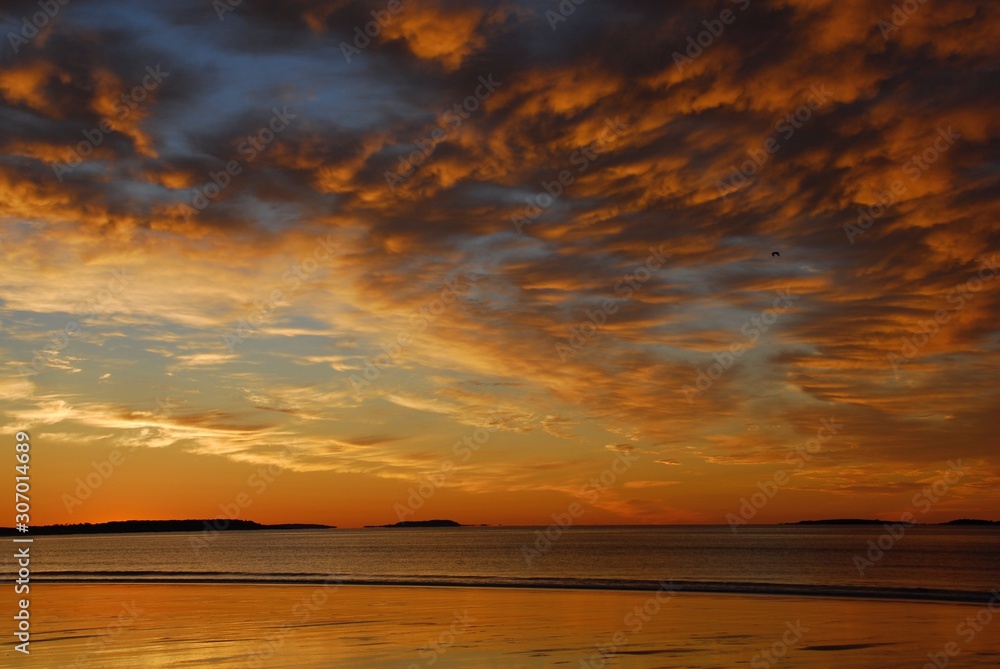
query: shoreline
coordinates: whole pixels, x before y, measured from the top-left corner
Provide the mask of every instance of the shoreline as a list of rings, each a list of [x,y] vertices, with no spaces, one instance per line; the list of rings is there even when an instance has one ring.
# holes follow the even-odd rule
[[[33,584],[89,586],[112,585],[125,586],[148,585],[186,586],[190,585],[211,586],[285,586],[296,587],[334,585],[348,587],[383,587],[485,590],[508,590],[550,592],[557,591],[629,593],[644,593],[668,590],[680,594],[775,597],[844,600],[983,605],[1000,599],[1000,591],[953,591],[919,588],[900,588],[787,584],[673,581],[624,581],[592,580],[585,582],[557,579],[507,580],[443,577],[437,580],[400,577],[385,579],[338,577],[316,574],[311,579],[294,574],[288,578],[258,579],[242,578],[220,574],[221,578],[117,577],[86,579],[33,576]]]

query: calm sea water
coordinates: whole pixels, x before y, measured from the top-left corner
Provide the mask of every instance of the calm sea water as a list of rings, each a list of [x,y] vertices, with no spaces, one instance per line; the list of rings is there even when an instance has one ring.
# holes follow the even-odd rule
[[[36,537],[32,555],[33,578],[43,581],[315,582],[334,577],[342,582],[600,588],[656,588],[661,580],[703,591],[922,597],[951,600],[978,599],[1000,586],[1000,529],[963,527],[911,527],[882,554],[871,545],[889,546],[883,527],[835,527],[767,526],[744,528],[734,535],[727,526],[676,526],[672,527],[577,527],[563,531],[545,551],[532,552],[545,545],[538,528],[489,527],[228,532],[211,535],[181,533]]]

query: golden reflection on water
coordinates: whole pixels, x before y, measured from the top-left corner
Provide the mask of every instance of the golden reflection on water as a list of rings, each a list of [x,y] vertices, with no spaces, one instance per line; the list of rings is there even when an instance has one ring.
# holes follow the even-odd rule
[[[28,657],[5,647],[6,666],[131,668],[202,667],[397,667],[404,669],[577,667],[618,667],[772,667],[841,668],[845,666],[921,667],[951,641],[961,647],[951,666],[996,667],[1000,656],[1000,634],[988,627],[970,640],[955,628],[985,606],[915,602],[678,593],[420,587],[219,585],[96,585],[32,584],[32,655]]]

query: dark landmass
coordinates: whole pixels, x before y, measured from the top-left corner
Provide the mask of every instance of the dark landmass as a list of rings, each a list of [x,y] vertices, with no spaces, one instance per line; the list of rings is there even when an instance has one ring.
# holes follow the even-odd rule
[[[246,520],[228,520],[224,519],[194,520],[141,520],[115,521],[104,523],[61,524],[44,526],[32,526],[27,533],[20,533],[14,528],[0,528],[0,536],[19,536],[95,534],[138,533],[161,532],[198,532],[208,529],[212,531],[323,529],[334,529],[335,526],[315,524],[288,524],[266,525]]]
[[[783,524],[800,525],[881,525],[887,523],[892,523],[897,521],[893,521],[874,519],[825,519],[821,520],[804,520],[793,523],[785,523]]]
[[[873,519],[827,519],[823,520],[805,520],[792,523],[782,523],[782,525],[877,525],[901,523],[911,525],[961,526],[965,525],[982,526],[989,526],[1000,525],[1000,521],[995,521],[976,519],[958,519],[942,523],[919,523],[900,521],[896,521]]]
[[[401,521],[394,524],[382,525],[366,525],[365,528],[396,528],[419,527],[463,527],[460,523],[452,520],[434,519],[435,520],[417,521]]]

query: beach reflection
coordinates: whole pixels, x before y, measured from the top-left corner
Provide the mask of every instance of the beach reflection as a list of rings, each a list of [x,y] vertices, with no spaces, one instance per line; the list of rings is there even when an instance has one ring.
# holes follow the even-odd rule
[[[398,667],[402,669],[485,667],[692,667],[921,667],[950,643],[960,649],[951,666],[995,667],[1000,656],[1000,636],[986,629],[972,638],[955,630],[963,621],[987,608],[982,605],[687,593],[619,592],[473,588],[336,586],[333,582],[324,586],[212,585],[85,585],[41,584],[32,587],[32,656],[15,657],[10,666],[84,667]]]

